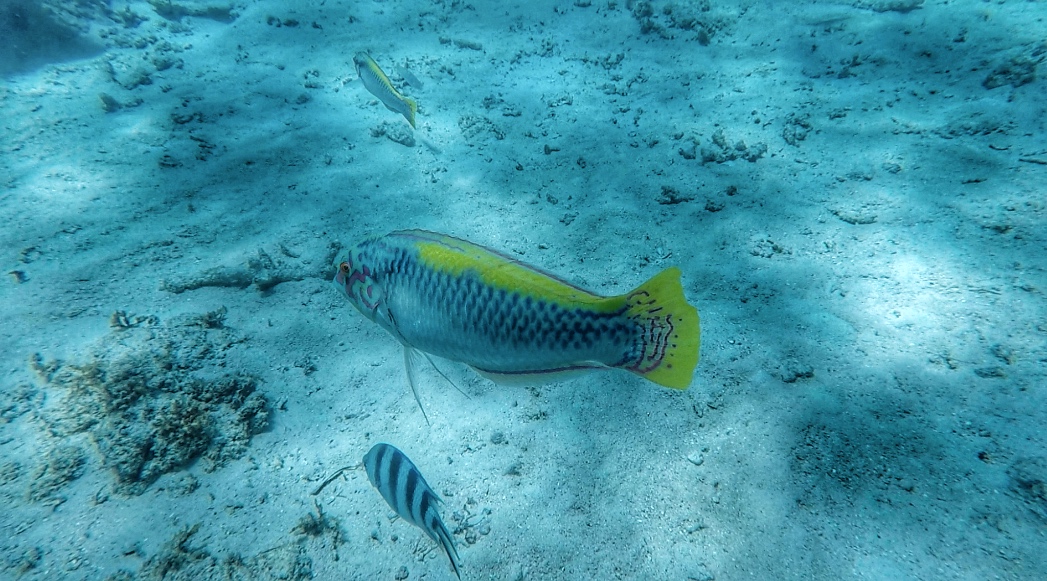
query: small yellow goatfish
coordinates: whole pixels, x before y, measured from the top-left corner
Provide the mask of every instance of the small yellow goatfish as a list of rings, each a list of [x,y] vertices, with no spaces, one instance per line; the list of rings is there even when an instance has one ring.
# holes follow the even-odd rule
[[[465,363],[493,380],[542,380],[555,375],[596,368],[621,368],[668,388],[687,389],[699,359],[700,325],[697,309],[687,302],[680,282],[681,270],[669,267],[629,293],[607,297],[596,295],[487,248],[453,237],[420,230],[406,230],[362,242],[342,254],[335,262],[335,284],[359,311],[392,334],[404,345],[409,384],[418,400],[412,369],[414,350]]]
[[[390,80],[373,59],[365,53],[356,53],[354,63],[359,76],[365,88],[382,102],[387,109],[403,115],[414,129],[415,126],[415,117],[417,110],[417,103],[412,99],[405,97],[393,87]]]

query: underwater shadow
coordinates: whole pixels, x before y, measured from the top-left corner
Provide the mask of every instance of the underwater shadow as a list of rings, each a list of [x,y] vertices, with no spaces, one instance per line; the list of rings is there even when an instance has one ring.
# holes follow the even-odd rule
[[[0,11],[0,38],[5,39],[0,45],[0,77],[29,72],[49,64],[86,59],[96,56],[103,51],[104,47],[81,35],[79,31],[56,18],[53,13],[36,2],[29,0],[10,0]]]

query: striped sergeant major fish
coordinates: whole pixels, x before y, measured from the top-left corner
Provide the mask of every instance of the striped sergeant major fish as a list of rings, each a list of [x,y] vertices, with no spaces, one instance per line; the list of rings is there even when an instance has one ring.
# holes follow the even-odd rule
[[[415,118],[417,110],[417,103],[412,99],[405,97],[395,89],[387,76],[373,59],[364,52],[355,54],[354,61],[357,72],[365,88],[373,95],[379,99],[387,109],[400,114],[404,116],[412,127],[415,128]]]
[[[406,230],[367,240],[343,253],[336,259],[334,283],[360,312],[388,331],[404,345],[408,381],[420,407],[412,365],[415,350],[464,363],[497,382],[539,381],[594,368],[622,368],[663,386],[684,390],[689,386],[699,358],[700,326],[698,311],[686,301],[680,281],[681,273],[677,267],[668,268],[628,293],[607,297],[596,295],[497,252],[457,238],[420,230]]]
[[[405,520],[420,528],[434,541],[440,544],[448,556],[456,576],[461,579],[459,568],[459,559],[451,534],[442,521],[436,506],[441,502],[410,459],[401,451],[390,444],[378,443],[371,448],[363,459],[364,467],[370,481],[394,511]]]

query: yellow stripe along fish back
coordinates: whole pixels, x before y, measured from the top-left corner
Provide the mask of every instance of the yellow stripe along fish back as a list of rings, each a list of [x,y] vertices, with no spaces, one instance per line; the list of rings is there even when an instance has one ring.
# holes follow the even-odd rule
[[[466,363],[488,376],[528,378],[601,367],[623,368],[664,386],[680,389],[688,387],[699,358],[700,324],[697,310],[686,301],[680,282],[680,270],[672,266],[627,294],[608,297],[596,295],[497,252],[457,238],[419,230],[407,230],[362,242],[339,257],[334,281],[357,309],[395,336],[408,348]]]

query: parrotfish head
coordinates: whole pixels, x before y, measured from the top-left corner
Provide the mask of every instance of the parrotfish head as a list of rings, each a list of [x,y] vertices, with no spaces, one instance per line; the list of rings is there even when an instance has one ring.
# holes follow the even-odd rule
[[[345,293],[349,300],[359,311],[373,321],[382,305],[382,297],[381,288],[375,280],[372,270],[361,257],[361,247],[355,247],[337,257],[334,265],[336,272],[333,281],[335,285]]]

